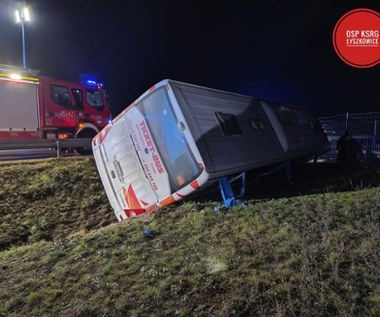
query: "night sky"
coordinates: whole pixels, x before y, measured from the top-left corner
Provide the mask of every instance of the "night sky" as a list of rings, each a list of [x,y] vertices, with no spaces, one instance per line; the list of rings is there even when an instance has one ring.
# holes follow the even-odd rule
[[[102,81],[109,92],[113,116],[117,114],[155,83],[168,78],[285,103],[308,107],[319,116],[333,115],[348,112],[363,112],[380,111],[380,65],[367,69],[359,69],[346,65],[335,53],[332,43],[332,33],[335,25],[341,16],[350,10],[358,8],[367,8],[380,12],[380,0],[354,1],[345,0],[295,1],[245,1],[241,0],[219,1],[191,1],[95,0],[31,0],[26,2],[31,12],[32,22],[26,25],[26,42],[27,66],[40,70],[42,74],[76,81],[82,76],[89,74]],[[19,1],[0,0],[0,64],[22,65],[21,27],[14,22],[14,10]]]

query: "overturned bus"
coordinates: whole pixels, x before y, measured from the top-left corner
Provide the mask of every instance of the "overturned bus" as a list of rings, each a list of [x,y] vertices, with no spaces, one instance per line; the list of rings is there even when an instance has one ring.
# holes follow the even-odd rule
[[[107,126],[93,138],[92,145],[96,164],[107,195],[117,217],[120,220],[152,211],[158,207],[171,204],[186,197],[223,177],[287,161],[303,159],[324,153],[328,148],[328,142],[316,116],[306,109],[262,100],[251,97],[171,80],[163,80],[152,87],[122,112]]]

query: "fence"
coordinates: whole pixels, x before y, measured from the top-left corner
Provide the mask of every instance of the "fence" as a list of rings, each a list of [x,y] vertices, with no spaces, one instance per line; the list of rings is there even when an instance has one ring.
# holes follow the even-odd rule
[[[321,124],[329,140],[331,151],[327,155],[329,160],[336,158],[336,145],[337,141],[342,134],[347,131],[361,144],[364,156],[367,162],[376,161],[380,161],[380,112],[373,112],[369,113],[348,113],[332,116],[319,118]]]

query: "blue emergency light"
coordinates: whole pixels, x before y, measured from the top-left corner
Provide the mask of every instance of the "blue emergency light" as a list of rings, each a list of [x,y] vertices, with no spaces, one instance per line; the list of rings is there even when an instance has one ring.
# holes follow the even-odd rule
[[[82,82],[83,84],[89,87],[93,87],[99,89],[99,90],[103,89],[103,83],[95,81],[96,80],[91,79],[87,79]]]
[[[87,80],[86,79],[85,84],[89,86],[94,86],[94,87],[98,85],[96,81],[92,80]]]

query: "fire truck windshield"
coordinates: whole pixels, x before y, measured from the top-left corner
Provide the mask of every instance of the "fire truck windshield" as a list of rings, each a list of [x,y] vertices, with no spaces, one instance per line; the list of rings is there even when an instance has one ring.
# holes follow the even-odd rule
[[[141,101],[137,106],[143,114],[161,157],[168,172],[172,189],[175,190],[191,181],[200,172],[199,167],[192,154],[185,138],[178,126],[178,122],[173,111],[164,87],[159,89]]]
[[[101,91],[95,90],[86,90],[86,99],[88,104],[95,108],[100,110],[103,109],[104,105]]]

